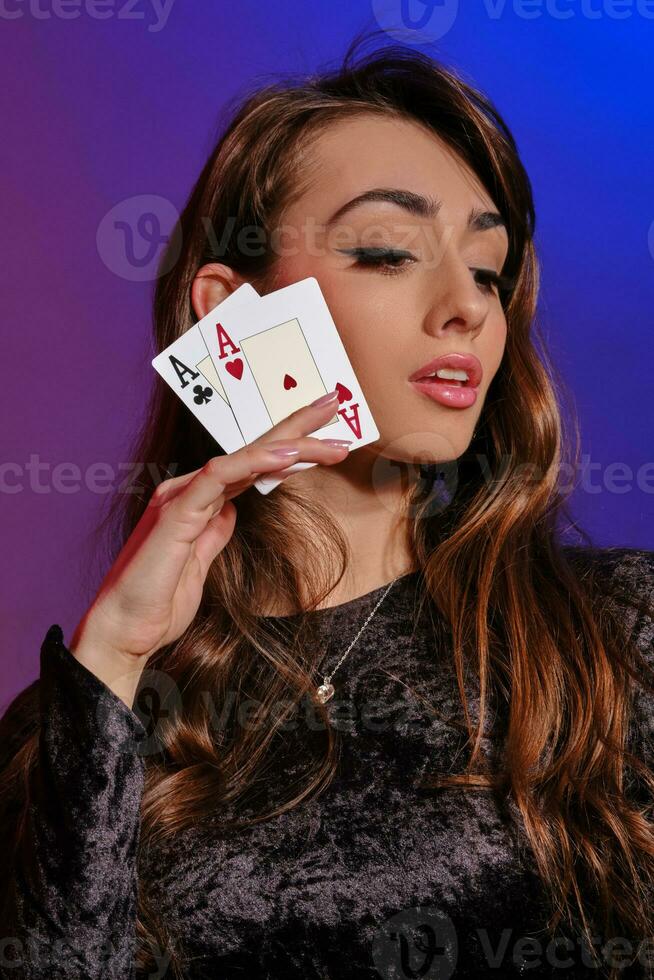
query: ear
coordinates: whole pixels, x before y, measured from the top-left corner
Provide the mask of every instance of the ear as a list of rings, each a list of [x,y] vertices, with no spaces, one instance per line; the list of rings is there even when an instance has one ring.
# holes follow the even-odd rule
[[[246,280],[239,275],[229,266],[219,263],[207,263],[199,269],[192,283],[190,295],[192,306],[198,320],[203,318],[212,309],[243,284]]]

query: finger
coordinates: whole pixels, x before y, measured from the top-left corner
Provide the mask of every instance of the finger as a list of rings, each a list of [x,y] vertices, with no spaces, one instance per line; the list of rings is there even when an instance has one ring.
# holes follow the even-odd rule
[[[201,468],[197,468],[184,474],[166,479],[155,487],[160,504],[176,495],[179,491],[191,481]]]
[[[250,445],[255,446],[267,444],[274,440],[294,439],[305,435],[318,429],[329,420],[338,404],[337,390],[327,393],[332,397],[322,396],[325,401],[321,404],[311,404],[304,406],[292,413],[285,419],[267,431],[264,435],[253,441]],[[162,502],[179,493],[180,489],[188,484],[193,477],[199,473],[202,468],[198,468],[190,473],[166,481],[171,491],[159,496]],[[247,488],[260,474],[255,473],[246,475],[243,489]]]
[[[233,532],[237,514],[234,504],[229,501],[224,504],[219,513],[215,515],[208,521],[207,525],[195,541],[195,554],[200,564],[202,579],[206,578],[210,566],[215,557],[220,553]]]
[[[292,439],[306,435],[322,427],[333,416],[338,405],[337,391],[334,391],[330,400],[321,405],[310,405],[303,406],[292,413],[269,430],[255,442],[264,442],[270,439]]]
[[[268,444],[251,443],[224,457],[214,457],[198,472],[194,478],[172,502],[173,508],[177,502],[180,508],[204,512],[208,507],[219,511],[225,490],[235,483],[257,477],[263,473],[274,472],[300,460],[319,462],[328,462],[340,459],[347,450],[332,446],[317,438],[305,437],[292,441],[291,447],[299,451],[293,455],[280,456],[272,452],[274,448],[281,449],[284,445],[280,439]]]

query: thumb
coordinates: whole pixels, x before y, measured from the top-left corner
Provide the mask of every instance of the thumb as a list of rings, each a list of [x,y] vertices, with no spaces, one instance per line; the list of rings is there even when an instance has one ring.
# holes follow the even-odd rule
[[[237,514],[237,508],[230,499],[224,505],[219,513],[210,518],[205,528],[195,540],[195,552],[202,569],[203,578],[205,577],[213,560],[219,555],[231,538],[234,530]]]

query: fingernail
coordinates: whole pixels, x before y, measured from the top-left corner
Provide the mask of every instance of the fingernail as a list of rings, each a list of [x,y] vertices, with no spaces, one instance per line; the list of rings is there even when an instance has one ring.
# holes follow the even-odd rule
[[[329,438],[319,440],[330,446],[338,448],[344,448],[352,444],[352,440],[337,439]]]
[[[327,404],[336,398],[337,394],[337,388],[333,391],[322,396],[310,403],[312,407],[319,407]]]
[[[276,455],[283,457],[288,457],[295,456],[299,454],[299,449],[295,447],[289,446],[280,446],[275,448],[270,448],[269,451]]]

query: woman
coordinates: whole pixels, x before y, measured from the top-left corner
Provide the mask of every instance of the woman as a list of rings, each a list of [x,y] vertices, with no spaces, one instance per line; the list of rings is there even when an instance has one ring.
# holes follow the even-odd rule
[[[393,45],[356,60],[352,47],[339,71],[254,92],[235,114],[200,176],[181,218],[182,258],[158,281],[155,298],[156,345],[161,350],[246,280],[262,293],[316,275],[381,432],[378,442],[351,453],[310,436],[334,414],[335,399],[300,409],[243,450],[225,455],[163,384],[158,384],[135,457],[179,470],[157,485],[149,465],[141,493],[115,505],[122,547],[67,646],[57,623],[48,629],[41,651],[41,677],[17,697],[3,717],[2,834],[9,874],[3,890],[5,968],[11,977],[323,977],[647,975],[645,940],[653,934],[652,735],[654,724],[651,666],[654,552],[563,542],[559,530],[566,498],[558,483],[568,453],[551,367],[533,332],[538,279],[531,188],[508,128],[488,100],[454,73],[425,56]],[[467,373],[419,383],[411,379],[434,371],[434,357],[463,354]],[[265,497],[251,485],[261,472],[289,477]],[[259,229],[256,247],[238,232]],[[294,460],[321,464],[292,472]]]

